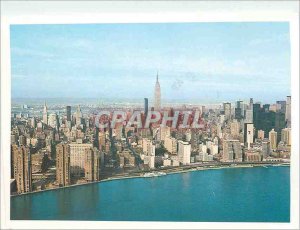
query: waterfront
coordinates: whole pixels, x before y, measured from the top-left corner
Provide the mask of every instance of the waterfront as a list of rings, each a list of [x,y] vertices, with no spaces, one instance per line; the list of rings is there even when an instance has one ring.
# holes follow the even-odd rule
[[[11,219],[34,220],[92,220],[115,221],[209,221],[218,222],[223,221],[246,222],[289,222],[290,190],[290,167],[256,167],[254,168],[233,168],[214,170],[196,171],[153,178],[136,178],[125,180],[117,180],[85,185],[38,193],[19,196],[11,198]]]

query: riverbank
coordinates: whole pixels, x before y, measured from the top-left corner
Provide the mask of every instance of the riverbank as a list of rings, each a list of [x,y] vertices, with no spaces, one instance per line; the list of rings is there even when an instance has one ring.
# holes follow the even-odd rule
[[[161,176],[165,176],[173,174],[186,173],[194,171],[213,170],[223,169],[242,168],[265,167],[276,167],[280,166],[289,167],[291,163],[283,163],[265,162],[263,163],[258,163],[260,164],[252,163],[248,163],[250,164],[244,163],[237,163],[210,165],[200,165],[198,164],[186,166],[182,166],[173,168],[161,169],[156,169],[152,171],[167,173],[166,174]],[[37,193],[46,192],[61,189],[69,188],[79,186],[87,185],[104,182],[107,182],[115,180],[122,180],[138,178],[143,178],[148,179],[153,177],[144,177],[145,172],[137,172],[132,175],[118,175],[106,178],[99,181],[76,184],[71,185],[62,187],[51,188],[43,190],[35,191],[30,192],[21,194],[14,194],[10,196],[13,197],[27,195]]]

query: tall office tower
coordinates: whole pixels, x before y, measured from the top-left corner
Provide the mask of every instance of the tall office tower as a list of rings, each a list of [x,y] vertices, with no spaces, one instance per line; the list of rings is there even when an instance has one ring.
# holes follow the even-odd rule
[[[236,102],[235,115],[235,119],[239,119],[238,120],[242,119],[242,101],[238,101]]]
[[[249,109],[252,110],[253,110],[253,98],[250,98]]]
[[[43,117],[43,123],[47,125],[48,123],[48,113],[47,108],[46,101],[44,102]]]
[[[223,107],[226,121],[227,120],[230,120],[231,118],[231,103],[226,102],[228,103],[223,103]]]
[[[101,131],[101,132],[98,133],[98,140],[99,146],[99,150],[102,151],[105,149],[106,141],[106,133]]]
[[[276,112],[275,115],[275,124],[274,128],[278,135],[277,136],[277,141],[278,143],[281,136],[281,132],[283,128],[284,129],[286,126],[285,118],[285,114],[280,112]]]
[[[286,129],[282,129],[281,134],[281,142],[282,140],[285,144],[290,145],[291,145],[291,128],[284,128]]]
[[[67,121],[71,121],[71,106],[66,106],[66,111]]]
[[[286,111],[286,101],[276,101],[276,104],[281,106],[277,106],[280,107],[279,110],[279,112],[285,113]]]
[[[29,148],[22,145],[23,146],[17,147],[13,147],[14,167],[14,178],[16,179],[17,187],[17,192],[20,193],[31,192],[32,190],[32,179],[31,162],[31,158],[30,149]]]
[[[245,123],[253,123],[253,110],[249,109],[245,110]]]
[[[89,143],[71,143],[69,144],[70,148],[70,171],[72,175],[77,176],[84,176],[85,154],[86,149],[93,148],[93,144]]]
[[[262,130],[258,130],[258,134],[257,138],[260,139],[264,139],[264,131]]]
[[[148,107],[149,109],[148,104],[148,98],[144,98],[144,113],[146,118],[148,114]]]
[[[232,137],[235,139],[238,139],[239,136],[240,126],[239,122],[238,122],[235,118],[231,124],[230,128]]]
[[[82,114],[81,110],[80,105],[78,105],[76,113],[76,124],[77,126],[81,125],[81,124],[82,120],[81,122],[82,118]]]
[[[179,162],[183,164],[184,165],[190,164],[191,149],[191,145],[187,142],[182,141],[181,139],[179,142],[178,140],[178,152]]]
[[[253,121],[254,127],[257,127],[255,128],[259,127],[260,117],[261,111],[261,107],[260,103],[256,103],[254,104],[253,105]]]
[[[267,139],[263,139],[262,142],[262,152],[263,158],[265,158],[269,156],[271,152],[270,143],[271,142]]]
[[[96,149],[98,148],[90,148],[85,150],[85,179],[88,181],[98,181],[100,178],[100,152]]]
[[[239,119],[238,120],[242,119],[242,109],[240,108],[235,108],[235,119]]]
[[[177,142],[176,138],[175,138],[168,136],[165,138],[165,142],[164,145],[168,152],[172,154],[177,154]]]
[[[242,105],[243,101],[237,101],[236,104],[236,108],[242,108]]]
[[[157,75],[155,87],[154,103],[154,109],[155,111],[159,111],[161,108],[161,93],[160,84],[158,78],[158,72]]]
[[[277,132],[272,129],[269,133],[269,137],[271,150],[276,150],[277,146]]]
[[[55,128],[57,127],[57,115],[54,113],[53,113],[49,115],[48,124],[50,127]]]
[[[70,165],[70,148],[68,144],[66,143],[61,143],[56,146],[56,179],[59,185],[62,186],[66,186],[71,184]]]
[[[291,128],[291,96],[287,96],[286,105],[285,117],[286,123],[288,128]]]
[[[247,144],[248,149],[250,148],[250,144],[254,143],[253,142],[254,134],[254,127],[253,123],[245,123],[244,126],[244,141],[245,147]]]
[[[223,143],[223,156],[222,161],[226,162],[230,162],[234,161],[241,162],[242,160],[242,151],[240,142],[237,140],[224,140]]]

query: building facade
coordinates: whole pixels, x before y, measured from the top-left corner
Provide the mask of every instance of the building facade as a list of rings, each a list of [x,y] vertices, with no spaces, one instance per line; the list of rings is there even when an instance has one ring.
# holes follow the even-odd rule
[[[61,143],[56,146],[56,177],[57,183],[61,186],[67,186],[71,184],[70,165],[70,146],[66,143]]]
[[[179,141],[178,142],[178,153],[179,161],[181,164],[186,165],[190,164],[191,150],[191,145],[187,142],[185,142],[181,140]]]
[[[31,192],[32,190],[32,176],[31,161],[31,157],[30,150],[27,146],[22,145],[19,147],[15,146],[12,148],[13,152],[14,164],[14,177],[16,180],[17,187],[17,191],[18,193],[22,193]]]
[[[85,150],[85,179],[90,182],[94,181],[98,181],[100,178],[100,152],[95,148],[90,148]]]

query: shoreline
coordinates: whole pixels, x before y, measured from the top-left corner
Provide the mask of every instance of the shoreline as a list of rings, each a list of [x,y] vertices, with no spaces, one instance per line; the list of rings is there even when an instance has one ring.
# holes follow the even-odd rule
[[[174,174],[186,173],[196,171],[216,170],[223,169],[245,168],[266,167],[290,167],[290,163],[269,163],[255,164],[251,163],[247,164],[238,164],[234,165],[236,163],[232,163],[233,165],[229,165],[227,166],[225,165],[208,167],[204,165],[205,166],[191,166],[191,168],[183,169],[185,168],[170,168],[171,172],[166,170],[166,175],[162,176],[166,176]],[[112,181],[117,180],[122,180],[139,178],[143,178],[147,179],[147,177],[143,177],[146,172],[141,172],[139,173],[143,175],[139,175],[114,176],[104,179],[98,181],[79,184],[75,184],[67,186],[61,187],[53,188],[25,193],[19,194],[10,195],[10,197],[16,197],[33,194],[38,193],[51,191],[61,189],[69,188],[86,185],[89,185],[97,183],[103,183]],[[163,170],[154,170],[158,172]],[[148,178],[152,178],[153,177],[148,177]]]

